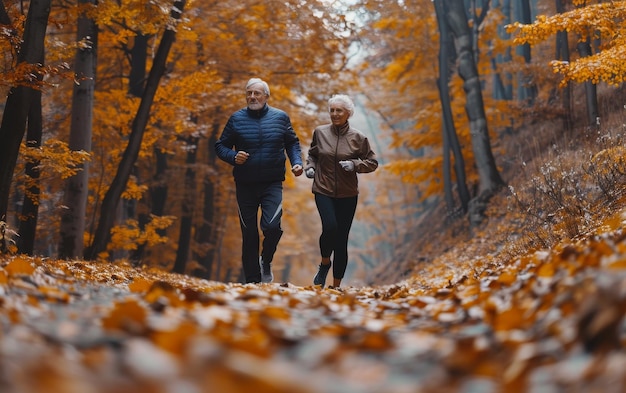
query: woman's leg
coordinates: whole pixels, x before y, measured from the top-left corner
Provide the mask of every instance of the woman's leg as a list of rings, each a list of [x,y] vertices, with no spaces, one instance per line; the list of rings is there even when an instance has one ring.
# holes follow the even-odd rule
[[[334,199],[334,209],[337,225],[337,230],[335,234],[333,265],[334,286],[339,286],[344,276],[347,267],[348,257],[348,243],[350,230],[356,210],[358,200],[358,196],[353,197]]]
[[[330,257],[333,251],[334,244],[334,240],[337,230],[337,224],[335,216],[333,200],[329,197],[317,194],[315,194],[316,205],[322,222],[322,232],[319,239],[320,252],[322,259],[317,272],[313,280],[314,285],[318,285],[325,286],[326,278],[331,266]]]
[[[330,264],[330,257],[333,251],[338,227],[335,211],[335,207],[333,202],[333,198],[315,193],[315,200],[322,224],[322,232],[319,239],[319,244],[321,256],[324,261],[328,261]]]

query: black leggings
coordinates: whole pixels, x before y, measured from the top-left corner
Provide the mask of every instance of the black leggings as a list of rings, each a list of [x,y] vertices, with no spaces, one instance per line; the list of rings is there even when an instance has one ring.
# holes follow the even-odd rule
[[[346,270],[348,259],[348,237],[355,213],[358,199],[358,196],[343,198],[334,198],[315,193],[315,201],[321,219],[322,227],[322,233],[319,239],[320,252],[323,258],[329,258],[334,252],[333,261],[333,277],[336,279],[343,279]]]

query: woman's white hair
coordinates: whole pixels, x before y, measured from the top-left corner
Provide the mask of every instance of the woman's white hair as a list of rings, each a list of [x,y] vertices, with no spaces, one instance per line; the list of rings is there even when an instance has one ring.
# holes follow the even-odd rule
[[[332,104],[338,104],[340,105],[349,112],[349,117],[351,117],[354,113],[355,106],[352,100],[348,95],[342,94],[336,94],[331,97],[328,101],[329,108]]]
[[[262,84],[264,91],[267,96],[270,96],[270,91],[269,86],[266,82],[259,78],[251,78],[247,83],[245,88],[247,92],[249,87],[255,84]]]

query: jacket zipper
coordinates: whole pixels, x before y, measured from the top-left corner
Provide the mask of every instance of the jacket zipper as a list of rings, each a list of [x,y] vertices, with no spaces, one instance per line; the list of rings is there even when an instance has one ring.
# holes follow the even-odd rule
[[[336,138],[335,155],[334,164],[335,168],[334,175],[335,184],[334,193],[334,197],[337,198],[338,192],[338,175],[339,171],[338,156],[338,151],[339,139],[340,135],[337,129],[335,133],[336,134]]]
[[[261,168],[262,168],[261,164],[263,159],[262,155],[263,149],[263,135],[262,131],[261,122],[262,119],[259,117],[257,120],[258,131],[259,139],[259,145],[257,149],[258,154],[261,156],[258,161],[259,165],[257,165],[257,175],[259,179],[261,175]]]

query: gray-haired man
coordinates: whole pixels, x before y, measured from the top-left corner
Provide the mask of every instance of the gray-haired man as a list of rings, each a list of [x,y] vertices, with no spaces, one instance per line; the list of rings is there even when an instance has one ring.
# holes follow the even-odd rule
[[[242,236],[242,265],[246,283],[273,282],[273,275],[271,265],[275,251],[283,232],[281,227],[283,183],[286,171],[285,165],[287,156],[291,164],[291,171],[296,177],[303,173],[301,148],[298,138],[294,131],[289,117],[284,111],[271,107],[267,104],[270,94],[269,84],[258,78],[252,78],[247,83],[245,88],[247,107],[239,110],[232,114],[224,128],[221,136],[214,146],[219,158],[234,166],[233,170]],[[259,206],[261,210],[260,228],[264,236],[261,251],[258,223]]]

